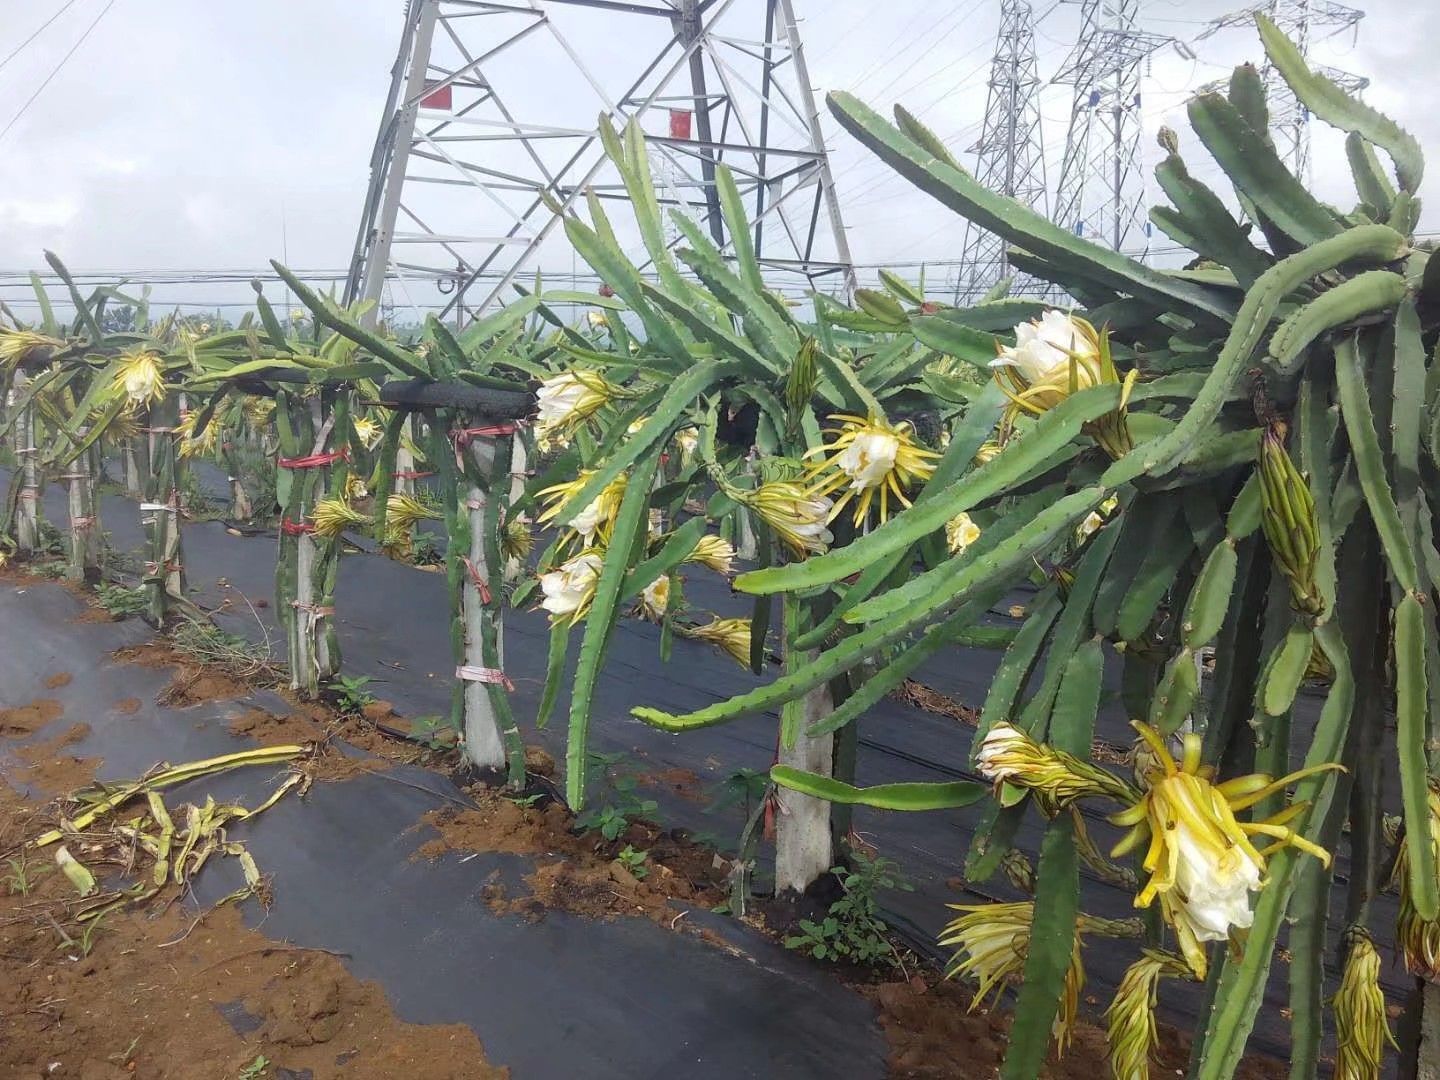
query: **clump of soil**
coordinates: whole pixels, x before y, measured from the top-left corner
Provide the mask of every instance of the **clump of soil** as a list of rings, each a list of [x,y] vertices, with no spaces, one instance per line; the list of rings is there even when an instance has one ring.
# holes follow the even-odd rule
[[[246,927],[235,907],[221,907],[199,917],[170,890],[155,898],[149,909],[118,910],[104,916],[87,936],[74,917],[78,900],[66,877],[55,870],[48,853],[22,849],[21,841],[44,826],[47,812],[0,783],[0,953],[5,959],[5,978],[0,980],[0,1076],[20,1080],[233,1079],[262,1056],[271,1063],[265,1075],[307,1075],[316,1080],[502,1080],[509,1070],[488,1064],[474,1031],[463,1025],[414,1025],[397,1020],[378,985],[357,980],[334,955],[270,941]]]
[[[211,701],[230,700],[245,696],[249,689],[243,682],[193,661],[177,650],[163,642],[150,642],[122,648],[112,654],[113,659],[153,669],[172,667],[175,672],[170,682],[157,698],[159,704],[172,707],[185,707]]]
[[[15,759],[16,764],[3,768],[4,775],[44,795],[59,794],[87,785],[93,777],[97,759],[82,758],[66,752],[67,748],[77,743],[90,733],[90,725],[78,722],[56,736],[10,751],[8,756]]]
[[[114,704],[113,711],[122,715],[133,715],[137,713],[142,706],[140,699],[133,697],[128,697]]]
[[[59,700],[43,698],[15,708],[0,709],[0,735],[16,737],[30,735],[60,717],[65,712]]]
[[[656,771],[639,773],[634,777],[640,785],[654,789],[692,801],[702,801],[701,778],[694,770],[680,767],[674,767]]]
[[[611,842],[595,833],[576,833],[573,816],[558,802],[550,801],[542,807],[524,805],[478,785],[469,790],[477,804],[471,809],[446,808],[429,813],[424,820],[441,834],[418,849],[416,857],[435,858],[456,850],[550,856],[523,879],[530,892],[522,896],[509,896],[502,885],[492,882],[483,890],[486,903],[496,912],[538,920],[551,909],[597,918],[642,916],[666,926],[677,926],[680,914],[693,907],[713,907],[723,901],[723,868],[717,867],[715,856],[677,834],[642,821],[631,824],[623,836]],[[648,853],[638,868],[626,866],[617,856],[625,846]]]
[[[386,761],[373,757],[358,758],[348,756],[332,743],[337,734],[334,723],[323,722],[305,711],[295,711],[282,716],[257,707],[248,709],[228,722],[227,728],[232,734],[252,737],[262,745],[306,743],[317,746],[317,752],[307,764],[306,770],[318,781],[337,781],[347,779],[359,773],[383,769]],[[325,715],[322,707],[319,715]]]
[[[996,1077],[1008,1043],[1011,1016],[1006,1012],[981,1008],[969,1011],[974,988],[951,981],[934,981],[918,975],[909,979],[856,988],[873,1002],[890,1049],[889,1075],[896,1080],[951,1080]],[[1050,1080],[1093,1080],[1110,1074],[1106,1034],[1102,1027],[1082,1018],[1076,1022],[1071,1043],[1062,1059],[1050,1061],[1042,1075]],[[1190,1036],[1160,1024],[1153,1076],[1182,1075],[1186,1070],[1190,1049]],[[1277,1080],[1289,1074],[1287,1064],[1270,1058],[1252,1057],[1243,1061],[1236,1072],[1237,1080]]]
[[[68,672],[60,672],[47,677],[44,681],[45,688],[50,689],[55,689],[62,688],[69,685],[73,680],[73,676]]]

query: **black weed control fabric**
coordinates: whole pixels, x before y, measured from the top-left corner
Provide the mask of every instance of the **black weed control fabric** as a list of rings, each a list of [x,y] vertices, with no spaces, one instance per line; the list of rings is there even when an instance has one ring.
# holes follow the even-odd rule
[[[596,694],[591,724],[591,751],[626,754],[636,772],[653,774],[676,768],[697,772],[707,795],[737,768],[767,769],[774,759],[778,716],[768,713],[678,736],[657,731],[630,717],[630,707],[642,703],[681,713],[724,699],[762,682],[704,643],[676,641],[669,664],[659,661],[658,627],[630,618],[618,626]],[[346,673],[372,677],[368,688],[409,717],[446,713],[453,662],[449,654],[444,577],[359,552],[342,560],[337,597],[337,618]],[[856,809],[854,829],[896,864],[914,889],[886,895],[886,917],[916,951],[940,959],[935,937],[952,914],[945,905],[1020,898],[999,876],[969,888],[962,880],[963,864],[982,807],[953,812],[905,814]],[[978,778],[968,764],[972,728],[959,721],[886,698],[860,720],[857,783],[864,784]],[[184,534],[185,561],[196,601],[211,608],[230,594],[229,612],[216,619],[228,630],[284,648],[270,606],[254,612],[232,594],[237,590],[253,600],[272,596],[275,538],[231,536],[218,521],[187,524]],[[548,646],[548,628],[543,611],[507,611],[505,625],[505,666],[516,687],[513,704],[525,738],[563,757],[565,699],[547,730],[534,729]],[[965,705],[981,705],[1000,655],[994,651],[960,648],[919,669],[917,680]],[[711,813],[706,803],[656,789],[662,821],[712,836],[722,848],[732,846],[742,825],[740,808]],[[1087,998],[1103,1009],[1137,948],[1094,939],[1086,946]],[[1286,964],[1275,963],[1252,1046],[1283,1058],[1287,1041],[1281,1012],[1288,1004]],[[693,607],[723,615],[749,615],[750,603],[709,572],[694,567],[686,576],[685,595]],[[1112,919],[1133,915],[1133,893],[1083,871],[1086,910]],[[136,508],[124,498],[104,498],[104,525],[118,550],[131,550],[141,543]],[[1182,1027],[1190,1027],[1204,1000],[1199,985],[1166,982],[1160,1015]],[[1132,737],[1118,703],[1118,663],[1112,663],[1097,737],[1123,747]],[[1098,805],[1086,807],[1092,836],[1104,850],[1118,837]],[[1373,926],[1384,934],[1394,923],[1395,899],[1387,893],[1375,900]],[[1345,859],[1338,864],[1330,916],[1338,924],[1349,880]],[[1296,707],[1295,731],[1313,727],[1320,699],[1303,694]],[[1032,813],[1016,844],[1032,854],[1038,851],[1042,823]],[[1403,969],[1386,964],[1386,990],[1398,997],[1409,991]],[[45,508],[55,521],[64,521],[63,491],[49,490]],[[1010,603],[1023,605],[1029,597],[1017,595],[997,607],[996,624],[1017,625],[1007,614]],[[1328,958],[1327,977],[1338,983],[1334,956]],[[603,789],[591,798],[604,805]]]

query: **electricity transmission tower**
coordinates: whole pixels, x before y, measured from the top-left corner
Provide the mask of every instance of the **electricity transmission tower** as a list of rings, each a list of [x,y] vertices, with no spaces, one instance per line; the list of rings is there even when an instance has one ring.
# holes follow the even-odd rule
[[[1120,251],[1148,246],[1149,226],[1145,204],[1141,151],[1141,64],[1151,53],[1176,40],[1168,36],[1139,32],[1135,26],[1140,0],[1081,0],[1082,28],[1077,43],[1051,82],[1074,87],[1073,105],[1052,219],[1077,235]]]
[[[1237,26],[1253,29],[1255,14],[1264,12],[1296,45],[1307,59],[1313,37],[1329,37],[1357,24],[1364,14],[1362,10],[1326,0],[1266,0],[1217,19],[1196,39],[1203,39],[1221,30]],[[1267,60],[1261,72],[1270,114],[1270,129],[1279,154],[1295,175],[1305,181],[1310,179],[1310,116],[1275,68]],[[1318,69],[1352,94],[1368,86],[1368,78],[1320,65]]]
[[[1046,186],[1039,100],[1040,81],[1036,59],[1033,10],[1030,0],[1001,0],[1000,23],[990,70],[986,109],[981,136],[967,151],[977,154],[975,177],[988,188],[1010,196],[1043,214],[1047,213]],[[967,222],[965,243],[956,284],[955,301],[957,306],[975,302],[1010,271],[1006,242],[1000,237]],[[1033,290],[1033,282],[1017,282],[1011,294]]]
[[[598,139],[597,116],[608,116],[617,128],[636,117],[646,130],[650,159],[664,161],[656,191],[662,212],[679,205],[723,247],[728,243],[714,178],[717,163],[731,168],[751,220],[751,241],[764,270],[776,282],[837,292],[853,290],[853,268],[791,0],[407,0],[401,43],[371,160],[371,178],[350,267],[345,299],[379,299],[388,282],[398,306],[436,306],[433,289],[448,294],[440,316],[463,323],[510,295],[523,272],[569,272],[574,256],[564,238],[560,214],[591,191],[601,200],[626,200],[626,192]],[[613,215],[619,242],[629,250],[641,250],[627,214]]]

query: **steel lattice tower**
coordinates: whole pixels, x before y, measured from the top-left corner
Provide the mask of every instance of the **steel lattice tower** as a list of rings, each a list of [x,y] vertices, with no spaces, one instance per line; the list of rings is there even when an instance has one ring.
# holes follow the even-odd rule
[[[1174,40],[1170,37],[1139,32],[1135,27],[1139,0],[1081,0],[1082,28],[1076,45],[1051,82],[1074,86],[1073,105],[1052,219],[1078,235],[1117,250],[1148,247],[1149,228],[1145,204],[1141,149],[1141,64],[1148,55]]]
[[[605,158],[597,133],[597,116],[607,115],[618,128],[634,116],[645,128],[651,156],[666,159],[657,188],[662,211],[679,204],[723,246],[727,242],[713,176],[720,161],[732,170],[752,221],[752,243],[768,277],[834,293],[853,290],[853,269],[791,0],[407,0],[401,44],[371,161],[371,177],[351,264],[345,298],[380,299],[388,280],[399,303],[438,288],[449,296],[442,315],[463,323],[505,297],[523,271],[573,265],[555,207],[567,210],[589,190],[602,200],[625,200],[624,184]],[[640,250],[638,237],[620,233],[626,250]],[[630,226],[624,214],[615,218],[618,231]]]
[[[1220,30],[1236,26],[1254,27],[1254,16],[1263,12],[1295,43],[1301,54],[1308,60],[1310,44],[1317,31],[1327,31],[1319,36],[1328,37],[1355,25],[1364,15],[1364,11],[1328,0],[1267,0],[1215,20],[1198,38],[1204,38]],[[1262,69],[1262,77],[1270,113],[1270,128],[1277,151],[1296,176],[1308,182],[1310,175],[1310,115],[1268,60]],[[1317,69],[1350,92],[1358,92],[1368,86],[1368,79],[1336,69],[1322,66]]]
[[[1034,15],[1030,0],[1001,0],[1000,23],[988,86],[986,111],[981,136],[967,151],[977,154],[975,177],[990,190],[1006,194],[1045,215],[1047,198],[1039,97],[1041,82],[1038,73],[1034,36]],[[1006,245],[1002,238],[968,222],[955,297],[956,306],[977,300],[1010,271]],[[1029,282],[1017,282],[1011,293],[1022,293],[1032,288]]]

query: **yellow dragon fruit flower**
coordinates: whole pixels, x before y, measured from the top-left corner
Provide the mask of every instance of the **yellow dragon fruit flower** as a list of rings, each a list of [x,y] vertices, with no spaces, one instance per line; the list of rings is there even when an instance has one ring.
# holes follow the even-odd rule
[[[840,422],[841,427],[824,432],[835,437],[830,443],[807,453],[807,457],[823,455],[822,460],[811,466],[809,473],[816,495],[837,497],[829,515],[833,519],[853,498],[854,504],[853,521],[858,528],[865,520],[878,491],[879,497],[879,521],[888,520],[891,495],[905,508],[910,505],[907,489],[931,476],[935,469],[934,461],[940,455],[918,446],[908,423],[892,425],[882,416],[863,417],[838,413],[829,419]]]
[[[946,968],[946,977],[964,976],[975,979],[979,984],[970,1007],[972,1011],[992,994],[997,998],[1007,982],[1019,979],[1023,972],[1031,937],[1034,908],[1032,901],[978,905],[946,905],[962,914],[947,925],[939,938],[939,944],[957,950]],[[1069,1041],[1085,980],[1081,951],[1081,935],[1078,923],[1070,964],[1067,969],[1062,997],[1051,1035],[1062,1052]]]
[[[1115,411],[1085,425],[1084,429],[1114,459],[1121,457],[1133,447],[1126,419],[1126,401],[1138,373],[1132,370],[1122,381],[1112,360],[1108,332],[1099,331],[1085,319],[1051,308],[1034,320],[1018,324],[1014,329],[1016,345],[997,347],[998,357],[990,363],[996,381],[1011,402],[1002,424],[1002,435],[1007,435],[1021,415],[1038,416],[1058,405],[1074,393],[1095,386],[1111,384],[1123,386],[1120,405]]]
[[[541,575],[539,579],[543,597],[540,606],[549,613],[552,625],[574,625],[586,615],[593,600],[603,566],[603,553],[592,549],[581,552],[553,570]]]
[[[582,469],[575,479],[548,487],[537,493],[545,504],[537,520],[542,525],[553,523],[562,524],[571,530],[582,546],[607,542],[627,486],[627,478],[622,474],[605,486],[590,503],[563,523],[557,521],[560,512],[595,474],[595,470]]]
[[[1212,768],[1201,764],[1201,737],[1187,734],[1180,763],[1175,761],[1158,730],[1139,722],[1133,724],[1150,749],[1159,771],[1150,773],[1150,786],[1132,807],[1110,816],[1110,821],[1130,830],[1111,853],[1117,858],[1148,843],[1142,865],[1150,877],[1134,901],[1142,909],[1159,898],[1163,917],[1175,931],[1181,951],[1197,978],[1205,978],[1207,963],[1203,942],[1227,940],[1233,930],[1247,929],[1254,922],[1249,895],[1264,886],[1267,853],[1287,845],[1318,858],[1328,867],[1331,855],[1284,824],[1307,810],[1306,803],[1294,803],[1270,818],[1255,822],[1239,822],[1234,815],[1306,776],[1342,767],[1331,763],[1295,772],[1274,781],[1260,773],[1215,783]],[[1254,847],[1253,836],[1268,837],[1272,844],[1262,850]]]
[[[1162,977],[1189,977],[1190,972],[1184,961],[1167,953],[1146,949],[1141,957],[1128,968],[1106,1013],[1110,1074],[1116,1080],[1149,1080],[1151,1062],[1158,1040],[1155,1012],[1159,984]]]
[[[1379,984],[1381,959],[1368,933],[1356,926],[1347,933],[1349,943],[1339,988],[1332,1001],[1335,1020],[1337,1050],[1334,1075],[1337,1080],[1377,1080],[1381,1077],[1385,1042],[1399,1049],[1389,1027],[1384,993]]]
[[[0,368],[15,366],[24,361],[37,357],[42,352],[51,352],[66,348],[66,341],[35,332],[0,326]]]
[[[141,346],[121,354],[117,362],[112,385],[123,392],[132,404],[140,406],[155,402],[164,398],[166,391],[160,355]]]
[[[682,631],[686,637],[709,642],[720,647],[745,668],[750,666],[751,642],[751,624],[748,619],[738,618],[717,618],[708,624]]]
[[[760,517],[775,533],[778,539],[798,558],[824,552],[834,537],[826,526],[832,515],[832,503],[829,498],[814,493],[793,481],[777,480],[762,484],[752,491],[731,491],[732,495]]]
[[[684,561],[705,566],[719,574],[727,576],[732,572],[732,563],[736,556],[735,548],[729,542],[719,536],[705,535],[700,538],[695,547]]]
[[[341,498],[332,497],[318,500],[311,515],[315,534],[326,539],[336,539],[348,528],[362,528],[370,523],[368,517],[353,508]]]
[[[968,513],[962,512],[947,522],[945,529],[948,550],[955,555],[961,554],[973,544],[981,536],[981,530]]]

